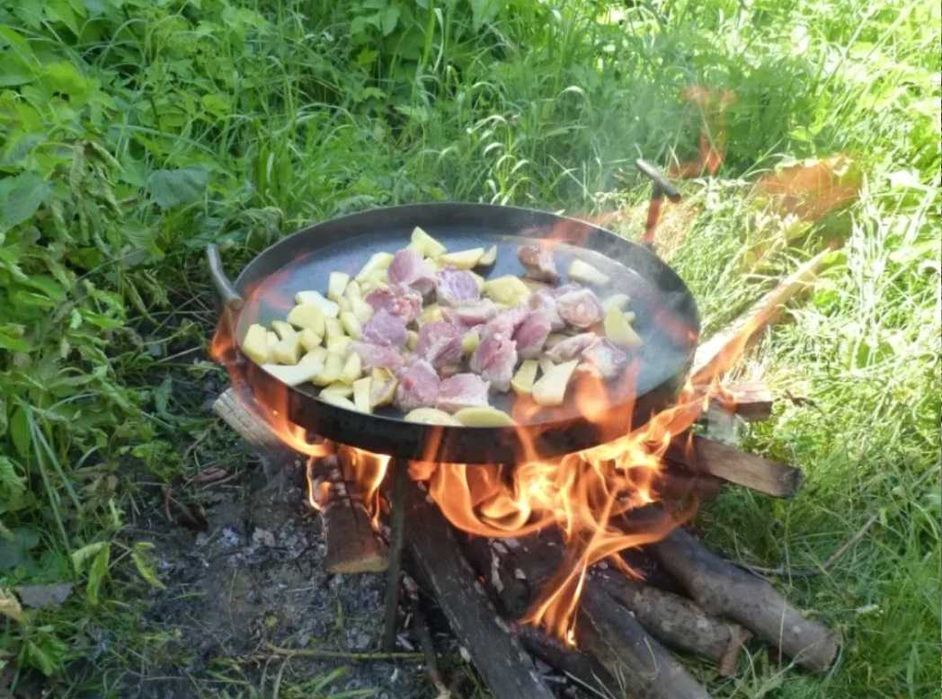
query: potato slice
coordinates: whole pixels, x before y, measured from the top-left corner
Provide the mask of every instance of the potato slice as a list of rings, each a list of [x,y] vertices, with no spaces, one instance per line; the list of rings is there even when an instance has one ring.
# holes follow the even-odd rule
[[[340,313],[349,312],[352,310],[351,302],[348,297],[345,296],[340,299],[338,305],[339,309],[338,318]]]
[[[541,374],[545,374],[552,370],[556,365],[552,360],[547,357],[540,357],[538,360]]]
[[[263,364],[262,368],[281,382],[289,386],[295,386],[312,380],[322,369],[322,363],[311,361],[309,362],[302,362],[295,365],[285,365]]]
[[[337,381],[331,384],[322,389],[320,396],[327,392],[350,398],[353,394],[353,387],[349,384]]]
[[[326,339],[328,343],[332,340],[338,338],[346,337],[343,327],[339,319],[327,318],[325,321],[325,325]]]
[[[492,407],[488,406],[486,407],[472,407],[461,409],[454,414],[454,418],[462,425],[470,427],[495,427],[512,426],[515,424],[512,418],[507,413]]]
[[[388,268],[391,263],[393,258],[393,254],[388,252],[377,252],[372,255],[354,278],[359,281],[372,276],[377,272],[383,272]]]
[[[372,413],[372,407],[370,401],[370,397],[372,380],[371,377],[363,377],[353,382],[352,386],[353,392],[353,401],[357,409],[361,412],[368,413]]]
[[[271,348],[271,358],[276,363],[284,365],[293,365],[298,363],[302,352],[302,347],[300,337],[298,333],[294,333],[281,340]]]
[[[349,282],[343,294],[352,301],[355,299],[362,299],[363,297],[362,288],[359,282],[355,280]]]
[[[350,279],[350,275],[342,272],[331,272],[329,276],[327,298],[335,302],[339,302],[345,291]]]
[[[389,369],[381,368],[374,368],[371,373],[370,400],[370,407],[377,407],[391,404],[394,398],[398,382],[395,376]]]
[[[326,344],[327,351],[346,357],[349,353],[353,339],[342,334],[342,336],[331,338]]]
[[[302,304],[294,307],[289,313],[286,320],[292,325],[301,329],[312,329],[316,334],[323,335],[325,330],[325,317],[319,307],[313,304]]]
[[[609,283],[610,277],[585,261],[578,259],[574,259],[570,266],[568,275],[571,280],[577,281],[586,284],[598,286],[603,286]]]
[[[355,298],[351,297],[349,300],[350,306],[350,310],[360,323],[363,324],[367,322],[372,316],[374,312],[373,307],[361,298]]]
[[[442,312],[439,305],[433,303],[424,308],[418,319],[418,324],[421,326],[432,322],[436,322],[442,320]]]
[[[298,334],[301,345],[304,349],[309,352],[321,345],[323,338],[319,335],[309,328],[301,330]]]
[[[642,340],[633,329],[630,322],[622,311],[617,308],[613,307],[606,314],[604,318],[604,327],[607,338],[615,344],[630,347],[637,347],[643,344]]]
[[[447,247],[419,227],[415,227],[411,235],[411,240],[409,247],[415,250],[424,256],[435,258],[445,253]]]
[[[523,361],[511,380],[511,386],[515,393],[519,395],[529,395],[532,391],[533,387],[539,367],[539,363],[533,359]]]
[[[359,339],[362,334],[362,325],[356,315],[351,312],[342,312],[340,315],[340,322],[346,334],[353,339]]]
[[[320,399],[327,403],[353,411],[357,410],[355,404],[346,397],[334,392],[326,391],[322,391],[319,395]]]
[[[406,337],[406,346],[410,351],[414,351],[418,343],[419,337],[419,333],[413,330],[408,330]]]
[[[425,424],[430,424],[454,426],[460,426],[463,424],[444,411],[432,408],[416,408],[405,415],[405,420],[407,421]]]
[[[328,352],[324,347],[316,347],[309,351],[299,360],[299,364],[305,364],[314,363],[322,365],[326,360]]]
[[[566,391],[571,377],[580,360],[576,359],[556,365],[548,371],[537,381],[532,386],[532,396],[536,403],[542,406],[558,406],[564,402]]]
[[[462,336],[462,350],[465,355],[470,355],[476,350],[480,343],[480,337],[477,330],[470,330]]]
[[[612,308],[616,308],[623,311],[627,306],[630,301],[630,296],[623,293],[617,293],[608,297],[602,301],[602,306],[604,311],[607,312]]]
[[[270,353],[266,328],[260,324],[252,324],[248,329],[246,334],[241,344],[241,351],[254,362],[258,364],[264,364],[268,362],[270,358]]]
[[[497,303],[509,306],[515,306],[524,301],[531,294],[530,290],[526,285],[519,277],[512,275],[506,275],[485,282],[483,289],[484,295]]]
[[[490,266],[496,263],[498,252],[498,247],[495,244],[485,251],[485,252],[478,261],[477,266]]]
[[[349,354],[343,366],[340,376],[340,381],[348,384],[352,384],[356,380],[360,378],[362,374],[362,362],[359,354],[354,352]]]
[[[449,253],[442,254],[439,259],[441,266],[449,266],[458,269],[469,270],[478,265],[479,261],[485,252],[484,248],[480,247],[471,249]]]
[[[295,336],[297,333],[293,326],[285,321],[279,320],[274,320],[271,324],[274,331],[278,336],[280,340]]]
[[[343,358],[337,354],[328,352],[323,363],[321,370],[317,375],[313,377],[312,382],[319,386],[327,386],[339,380],[343,368],[344,362]]]
[[[269,351],[271,351],[276,344],[281,341],[277,333],[269,329],[266,334],[267,342]]]
[[[339,313],[339,306],[335,302],[328,299],[319,292],[315,290],[299,291],[295,296],[295,300],[296,304],[301,305],[311,304],[319,307],[325,317],[336,317]]]

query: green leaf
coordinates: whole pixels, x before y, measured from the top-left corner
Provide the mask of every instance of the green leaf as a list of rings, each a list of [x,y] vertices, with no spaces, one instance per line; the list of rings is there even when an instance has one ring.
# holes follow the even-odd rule
[[[21,506],[21,498],[26,489],[26,479],[17,471],[16,466],[12,460],[5,456],[0,456],[0,513],[14,511]]]
[[[385,37],[389,35],[396,29],[400,15],[400,7],[393,5],[388,7],[382,12],[381,25],[382,32]]]
[[[149,552],[153,547],[153,544],[146,542],[138,542],[134,544],[131,553],[132,559],[141,577],[152,586],[158,589],[164,589],[166,587],[158,577],[150,559]]]
[[[25,172],[14,178],[0,182],[0,198],[4,199],[2,211],[0,215],[0,224],[5,228],[10,228],[32,217],[49,193],[50,189],[48,184],[36,174],[31,172]]]
[[[101,586],[107,576],[110,557],[110,544],[106,544],[98,552],[95,556],[89,570],[88,582],[86,589],[86,596],[90,604],[95,605],[99,604],[99,594]]]
[[[478,31],[484,24],[492,22],[496,17],[500,8],[499,0],[471,0],[472,18],[472,26],[474,31]]]
[[[148,179],[148,190],[156,202],[162,209],[166,209],[195,202],[201,198],[208,184],[209,174],[204,168],[196,167],[173,169],[163,169],[154,171]]]
[[[19,455],[25,459],[30,453],[31,439],[28,415],[26,409],[19,407],[13,413],[9,426],[10,434],[14,447]]]
[[[80,574],[84,571],[85,564],[88,560],[102,551],[105,547],[109,547],[108,542],[100,541],[89,544],[78,549],[71,554],[71,560],[76,574]]]
[[[0,349],[17,352],[27,352],[32,348],[32,344],[28,340],[23,337],[24,329],[21,324],[7,323],[0,326]]]

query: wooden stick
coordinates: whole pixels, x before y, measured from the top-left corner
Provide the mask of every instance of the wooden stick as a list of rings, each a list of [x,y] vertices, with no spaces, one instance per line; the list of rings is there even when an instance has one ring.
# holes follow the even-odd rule
[[[758,637],[775,646],[801,666],[812,671],[824,672],[832,665],[839,648],[839,637],[822,624],[804,617],[793,607],[765,580],[747,572],[709,551],[695,538],[681,529],[677,529],[664,539],[650,547],[662,565],[677,578],[696,602],[709,613],[725,616],[738,622],[755,633]]]
[[[405,524],[406,506],[405,496],[407,487],[408,475],[406,462],[398,459],[390,459],[392,486],[392,492],[390,500],[390,553],[386,584],[384,607],[384,630],[382,640],[382,649],[388,653],[395,648],[400,590],[400,576]]]
[[[700,384],[708,383],[714,378],[728,371],[745,349],[753,343],[764,329],[776,319],[784,304],[809,286],[821,268],[831,250],[825,250],[808,260],[761,298],[728,327],[701,343],[696,352],[691,373],[693,383]]]
[[[530,657],[497,614],[468,564],[461,555],[448,523],[435,505],[427,502],[423,491],[413,484],[407,488],[407,504],[408,548],[419,575],[431,588],[461,646],[467,650],[475,666],[496,699],[553,699],[553,694],[540,679]]]
[[[389,566],[387,547],[377,539],[361,497],[353,485],[344,478],[337,455],[325,456],[329,492],[327,502],[322,511],[327,549],[325,568],[331,574],[350,574],[384,572]]]
[[[272,451],[287,449],[267,423],[254,409],[254,400],[250,397],[239,396],[236,389],[229,387],[214,401],[212,409],[220,417],[241,437],[252,446],[261,451]]]
[[[800,469],[755,455],[743,452],[732,446],[698,435],[677,437],[668,449],[666,456],[668,460],[695,473],[705,474],[770,495],[780,497],[791,497],[797,492],[803,481],[803,474]]]
[[[716,408],[736,415],[748,422],[754,422],[766,420],[771,416],[774,400],[771,391],[762,382],[738,382],[724,386],[725,390],[724,394],[713,398],[711,404],[711,409]]]

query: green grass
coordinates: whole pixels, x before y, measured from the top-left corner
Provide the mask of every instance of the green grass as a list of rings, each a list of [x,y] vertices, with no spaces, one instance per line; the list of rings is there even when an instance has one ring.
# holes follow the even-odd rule
[[[755,449],[804,465],[809,479],[800,497],[785,503],[731,491],[701,516],[712,542],[747,562],[805,568],[823,560],[875,513],[879,523],[831,569],[809,580],[780,581],[790,596],[840,629],[847,640],[840,662],[826,678],[784,672],[757,654],[737,679],[712,684],[717,696],[838,697],[925,697],[939,691],[939,128],[939,12],[935,3],[789,0],[546,4],[532,0],[433,3],[393,0],[317,3],[287,0],[226,1],[59,0],[0,8],[0,561],[0,586],[73,580],[78,590],[64,606],[0,622],[0,661],[23,687],[46,683],[58,696],[115,685],[129,657],[145,663],[157,640],[137,636],[136,612],[153,570],[131,524],[148,504],[141,480],[166,482],[199,470],[188,442],[215,432],[194,396],[215,369],[183,353],[204,345],[215,316],[199,252],[208,241],[220,242],[233,269],[271,241],[312,220],[385,204],[450,199],[513,203],[589,215],[635,206],[647,194],[629,166],[640,155],[663,165],[694,153],[701,116],[678,96],[691,83],[731,89],[739,96],[727,115],[728,157],[716,179],[686,183],[683,192],[695,204],[686,241],[671,259],[697,295],[709,330],[720,326],[791,265],[834,236],[846,240],[842,252],[807,299],[755,354],[773,388],[809,399],[779,404],[774,419],[749,435]],[[784,220],[751,194],[750,181],[781,162],[840,153],[852,155],[863,178],[861,197],[848,210],[809,228]],[[772,251],[758,267],[745,249]]]

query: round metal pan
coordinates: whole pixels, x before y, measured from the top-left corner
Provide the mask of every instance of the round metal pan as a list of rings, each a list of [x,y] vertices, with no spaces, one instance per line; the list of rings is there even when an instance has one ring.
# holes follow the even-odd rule
[[[318,400],[316,386],[285,387],[243,356],[253,391],[258,395],[288,391],[288,418],[309,431],[332,440],[396,457],[454,463],[516,463],[534,451],[545,457],[559,456],[609,441],[644,423],[652,413],[672,404],[689,371],[700,328],[697,306],[687,287],[671,268],[646,248],[589,223],[544,212],[512,207],[457,203],[431,203],[372,210],[313,225],[282,240],[260,253],[230,285],[216,264],[211,264],[220,291],[236,314],[235,337],[242,338],[249,324],[285,317],[298,290],[315,289],[325,292],[330,271],[355,274],[375,251],[393,252],[407,245],[413,228],[420,226],[452,251],[498,245],[498,260],[486,277],[523,273],[515,252],[520,244],[542,238],[553,239],[558,267],[564,274],[572,258],[578,256],[609,275],[612,281],[604,293],[626,292],[631,296],[631,309],[636,313],[635,328],[645,342],[633,358],[633,384],[609,395],[601,419],[596,409],[591,420],[577,403],[535,413],[527,424],[500,428],[441,427],[407,422],[394,411],[370,415],[347,410]],[[494,405],[507,409],[511,397],[495,396]]]

